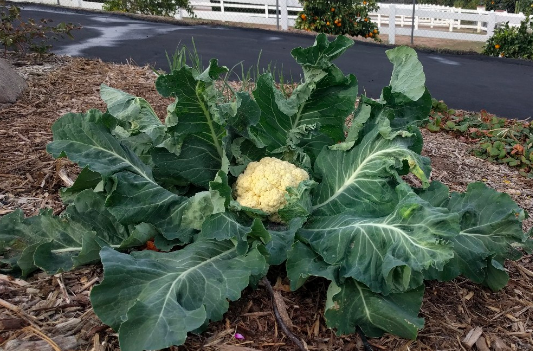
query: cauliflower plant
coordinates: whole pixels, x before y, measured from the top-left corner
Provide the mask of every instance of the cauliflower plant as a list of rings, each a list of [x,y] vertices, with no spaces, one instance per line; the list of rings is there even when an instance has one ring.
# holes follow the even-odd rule
[[[286,161],[270,157],[264,157],[258,162],[253,162],[249,163],[246,169],[238,178],[235,185],[235,190],[236,199],[241,205],[252,208],[259,209],[270,215],[275,215],[277,211],[284,207],[287,203],[285,196],[287,187],[297,187],[299,183],[309,179],[309,174],[304,170]],[[276,216],[272,216],[270,219],[275,221]]]

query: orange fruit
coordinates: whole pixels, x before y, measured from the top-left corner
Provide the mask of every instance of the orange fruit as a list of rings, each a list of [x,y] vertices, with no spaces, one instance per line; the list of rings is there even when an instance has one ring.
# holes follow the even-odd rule
[[[327,24],[325,25],[328,25],[329,27],[330,23],[329,21],[325,23]]]
[[[378,30],[376,29],[374,29],[373,33],[376,34],[378,34]]]
[[[500,47],[499,43],[498,45],[497,43],[495,46],[496,49],[499,49]]]
[[[366,18],[364,20],[365,22],[369,22],[367,21],[370,19]]]
[[[304,20],[306,20],[306,15],[305,14],[301,14],[301,18]]]
[[[336,9],[332,7],[331,10],[331,12],[334,12],[335,10]]]

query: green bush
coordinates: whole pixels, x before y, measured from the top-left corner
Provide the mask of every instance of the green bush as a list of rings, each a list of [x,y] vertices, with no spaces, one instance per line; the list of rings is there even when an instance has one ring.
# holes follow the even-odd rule
[[[533,10],[533,0],[518,0],[516,3],[516,12],[519,13],[519,12],[526,13],[531,13],[529,12]]]
[[[191,6],[188,0],[109,0],[104,3],[103,9],[107,11],[116,11],[148,15],[171,16],[176,12],[178,8],[182,8],[192,15],[193,11]]]
[[[0,1],[0,43],[4,48],[4,56],[8,49],[16,51],[23,52],[27,50],[41,54],[47,53],[51,47],[49,41],[66,35],[72,38],[71,30],[81,28],[70,23],[60,23],[56,26],[49,26],[51,20],[43,19],[36,21],[32,19],[25,21],[21,20],[20,10],[17,6],[11,5],[7,5]]]
[[[346,34],[353,36],[357,36],[370,37],[379,41],[379,31],[376,24],[372,22],[368,16],[370,13],[377,10],[378,6],[376,2],[372,0],[355,1],[357,0],[337,1],[311,0],[307,1],[303,1],[303,11],[299,13],[295,24],[295,28],[337,35]]]
[[[510,13],[515,13],[516,7],[516,1],[514,0],[486,0],[485,2],[485,6],[487,11],[498,10],[504,10]]]
[[[529,14],[521,23],[519,27],[510,27],[507,22],[503,27],[496,29],[494,35],[490,38],[488,40],[483,49],[483,53],[490,56],[506,57],[528,59],[533,59],[533,20]]]

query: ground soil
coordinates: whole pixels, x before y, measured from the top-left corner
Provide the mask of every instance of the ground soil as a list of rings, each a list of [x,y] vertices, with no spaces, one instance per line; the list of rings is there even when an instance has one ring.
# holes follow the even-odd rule
[[[93,108],[105,109],[105,105],[99,98],[99,86],[103,83],[144,98],[151,103],[158,115],[163,118],[170,100],[159,97],[154,88],[155,73],[148,67],[109,64],[94,60],[51,57],[36,67],[28,58],[12,59],[27,80],[30,87],[17,103],[0,110],[0,216],[20,208],[28,215],[35,215],[41,208],[50,207],[58,214],[64,209],[56,193],[64,185],[59,170],[64,169],[69,177],[74,177],[78,169],[62,160],[54,160],[45,151],[46,143],[51,140],[50,127],[57,118],[66,112],[81,112]],[[499,292],[494,292],[461,278],[448,282],[427,282],[421,315],[427,321],[416,342],[389,335],[370,340],[373,350],[469,350],[469,346],[461,341],[471,332],[479,337],[472,350],[533,350],[533,258],[527,255],[517,261],[505,264],[511,277],[508,286]],[[101,323],[92,311],[89,300],[90,289],[102,279],[102,266],[94,265],[54,276],[38,273],[26,281],[16,280],[0,275],[0,349],[8,350],[118,350],[117,334]],[[271,298],[264,286],[260,285],[257,290],[247,289],[240,300],[231,303],[224,320],[213,324],[202,335],[191,335],[186,344],[171,350],[297,350],[290,340],[282,333],[273,316]],[[471,145],[451,135],[423,131],[425,144],[423,153],[431,158],[433,167],[432,178],[442,181],[455,191],[464,191],[468,183],[481,180],[491,187],[509,194],[523,208],[533,213],[533,180],[520,176],[516,170],[503,165],[494,165],[470,155]],[[283,298],[296,335],[307,343],[309,350],[364,350],[358,335],[337,336],[325,326],[323,315],[326,285],[321,279],[313,279],[296,292],[289,292],[283,268],[271,270],[269,277]],[[245,340],[237,340],[232,336],[235,330],[244,336]],[[523,222],[526,230],[532,227],[531,219]]]

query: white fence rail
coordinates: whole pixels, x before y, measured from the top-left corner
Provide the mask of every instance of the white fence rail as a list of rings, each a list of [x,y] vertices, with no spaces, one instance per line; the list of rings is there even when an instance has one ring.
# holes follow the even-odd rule
[[[493,35],[495,27],[500,23],[508,22],[512,26],[518,26],[525,17],[523,14],[513,14],[480,10],[470,10],[434,5],[415,5],[414,37],[423,37],[475,41],[483,42]],[[277,12],[276,0],[190,0],[197,18],[212,20],[273,25],[279,24],[282,30],[287,30],[289,26],[294,26],[297,12],[301,11],[302,7],[298,0],[278,0],[279,8]],[[379,10],[369,15],[377,24],[381,34],[387,34],[389,43],[394,44],[396,35],[411,35],[412,11],[412,5],[386,4],[379,3]],[[102,9],[102,4],[83,0],[10,0],[14,2],[28,2],[57,5],[87,9]],[[179,9],[175,15],[176,19],[190,17],[186,11]]]

